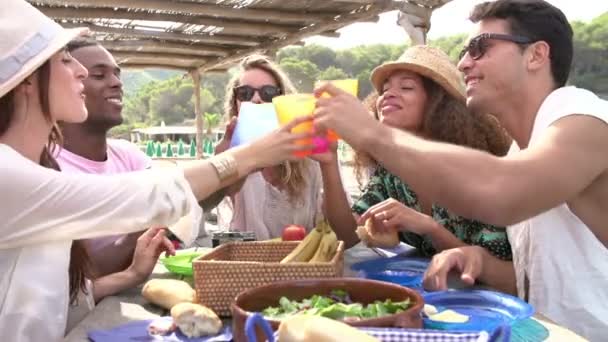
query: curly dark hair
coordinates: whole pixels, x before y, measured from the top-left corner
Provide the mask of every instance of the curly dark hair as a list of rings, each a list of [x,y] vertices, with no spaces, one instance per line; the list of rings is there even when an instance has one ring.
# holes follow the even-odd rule
[[[477,114],[467,109],[465,103],[448,94],[441,86],[429,79],[421,76],[423,81],[424,88],[428,96],[421,133],[426,137],[431,140],[464,146],[488,152],[497,156],[504,156],[508,152],[512,139],[502,127],[494,116],[487,114]],[[365,172],[378,164],[369,154],[359,151],[355,151],[354,162],[355,173],[358,183],[362,185]],[[379,115],[376,105],[379,95],[375,90],[365,98],[363,102],[373,116],[379,121]]]

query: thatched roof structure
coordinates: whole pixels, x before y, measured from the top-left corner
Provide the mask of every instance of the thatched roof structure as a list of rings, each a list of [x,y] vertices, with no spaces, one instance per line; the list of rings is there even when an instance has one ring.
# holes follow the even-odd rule
[[[271,53],[284,46],[302,43],[302,39],[315,35],[339,36],[336,30],[355,22],[378,21],[378,14],[399,8],[405,1],[383,0],[166,0],[27,0],[32,4],[65,27],[86,26],[90,28],[95,38],[103,42],[104,46],[110,50],[123,67],[144,67],[149,66],[204,71],[225,69],[243,57],[252,53]]]
[[[282,47],[302,43],[302,39],[316,35],[339,36],[336,30],[355,22],[376,22],[380,13],[398,9],[402,11],[398,24],[404,27],[414,43],[424,43],[430,24],[431,11],[452,0],[28,0],[33,5],[65,27],[89,27],[94,37],[98,40],[111,52],[122,67],[144,68],[149,67],[180,69],[189,72],[194,81],[195,89],[199,89],[201,73],[214,70],[225,70],[244,57],[253,53],[272,54]],[[197,156],[202,157],[203,120],[200,111],[200,92],[195,91],[195,111],[197,138]]]

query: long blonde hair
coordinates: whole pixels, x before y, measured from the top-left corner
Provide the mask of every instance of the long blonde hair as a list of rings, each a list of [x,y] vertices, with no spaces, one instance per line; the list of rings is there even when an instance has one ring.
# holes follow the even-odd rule
[[[267,56],[259,55],[252,55],[243,59],[239,65],[239,71],[228,83],[226,89],[226,95],[224,105],[224,113],[229,118],[237,116],[238,112],[237,100],[235,94],[234,89],[240,85],[240,77],[244,72],[255,69],[261,70],[272,76],[280,89],[282,94],[295,93],[295,88],[284,72],[273,62]],[[292,201],[298,199],[307,185],[305,174],[307,168],[311,167],[310,162],[306,159],[286,162],[278,166],[281,185],[283,185]]]

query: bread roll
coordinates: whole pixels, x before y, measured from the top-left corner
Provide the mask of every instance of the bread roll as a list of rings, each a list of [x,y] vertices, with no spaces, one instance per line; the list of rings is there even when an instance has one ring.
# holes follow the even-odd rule
[[[187,303],[181,303],[174,306],[171,310],[171,315],[174,321],[174,323],[181,331],[185,335],[190,338],[213,335],[217,335],[220,331],[222,327],[222,323],[218,316],[212,310],[205,306],[199,304]]]
[[[281,342],[342,342],[346,341],[369,342],[379,342],[379,340],[363,332],[344,323],[320,316],[300,315],[296,315],[283,320],[280,325],[278,331],[278,340]]]
[[[381,233],[376,231],[373,226],[373,222],[372,218],[368,218],[365,223],[365,226],[358,226],[356,232],[359,238],[366,246],[370,247],[389,248],[393,248],[397,246],[400,242],[397,230],[392,230],[386,233],[382,232]]]
[[[142,294],[145,299],[155,304],[167,309],[171,309],[175,304],[186,302],[194,302],[196,299],[196,293],[189,284],[183,281],[171,279],[152,279],[145,284],[142,290]]]

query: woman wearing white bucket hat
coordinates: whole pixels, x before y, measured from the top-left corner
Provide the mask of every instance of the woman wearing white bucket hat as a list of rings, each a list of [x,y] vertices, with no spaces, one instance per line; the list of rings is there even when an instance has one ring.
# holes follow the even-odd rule
[[[72,240],[136,231],[152,226],[168,226],[177,222],[171,230],[188,245],[197,236],[201,211],[196,202],[256,169],[274,165],[293,157],[294,152],[311,147],[296,145],[295,141],[306,136],[289,133],[291,128],[303,120],[297,120],[281,129],[251,144],[236,148],[205,161],[195,161],[180,170],[151,170],[117,176],[75,175],[59,173],[50,152],[60,135],[54,124],[59,120],[77,123],[86,119],[82,81],[87,75],[86,70],[63,49],[70,40],[83,33],[84,29],[65,30],[23,0],[3,0],[0,19],[0,192],[4,199],[0,209],[0,274],[0,341],[57,341],[63,338],[68,306],[68,264]]]

